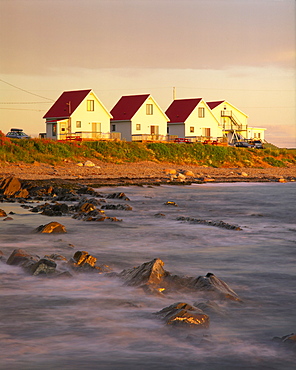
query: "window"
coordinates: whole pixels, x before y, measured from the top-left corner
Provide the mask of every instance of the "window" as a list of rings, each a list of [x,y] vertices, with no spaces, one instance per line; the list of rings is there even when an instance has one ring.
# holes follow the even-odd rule
[[[115,132],[116,130],[116,125],[114,124],[112,124],[111,129],[112,132]]]
[[[94,111],[94,100],[87,100],[87,111]]]
[[[190,127],[190,133],[194,133],[194,127]]]
[[[151,104],[146,104],[146,114],[148,115],[152,115],[153,113],[153,105]]]
[[[200,118],[204,118],[205,116],[205,108],[201,107],[199,107],[198,110],[198,117]]]
[[[141,124],[136,124],[136,130],[141,130]]]
[[[81,121],[76,121],[76,128],[81,128]]]
[[[261,136],[261,133],[258,133],[258,137],[260,140]]]

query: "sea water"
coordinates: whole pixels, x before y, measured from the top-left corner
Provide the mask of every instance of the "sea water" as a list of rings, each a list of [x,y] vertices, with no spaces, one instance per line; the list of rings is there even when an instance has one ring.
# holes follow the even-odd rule
[[[97,264],[108,264],[116,273],[159,257],[165,263],[164,268],[172,274],[191,276],[205,276],[209,271],[227,283],[243,300],[242,304],[215,301],[228,313],[224,318],[211,317],[209,330],[169,328],[153,314],[177,301],[195,304],[208,300],[198,292],[172,292],[165,297],[149,295],[139,288],[125,286],[120,279],[103,274],[79,273],[68,279],[49,279],[27,275],[20,267],[10,266],[0,261],[0,369],[213,369],[295,369],[295,353],[276,344],[271,338],[296,332],[296,242],[295,183],[235,183],[231,184],[203,184],[187,186],[168,186],[101,188],[97,190],[99,196],[123,191],[131,200],[106,199],[109,204],[130,204],[132,211],[106,210],[106,216],[119,218],[122,222],[86,222],[66,216],[53,218],[30,212],[16,203],[2,203],[0,208],[14,212],[12,221],[0,221],[0,249],[7,258],[16,247],[41,256],[58,253],[70,259],[77,250],[85,250],[97,258]],[[241,231],[179,221],[180,216],[198,219],[220,221],[239,226]],[[51,221],[58,221],[66,227],[67,234],[35,234],[34,228]],[[177,205],[167,205],[168,200]]]

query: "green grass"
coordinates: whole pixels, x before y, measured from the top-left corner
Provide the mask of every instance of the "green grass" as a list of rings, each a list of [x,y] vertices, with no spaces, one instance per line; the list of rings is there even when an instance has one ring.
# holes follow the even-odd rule
[[[264,162],[268,165],[276,167],[282,167],[296,163],[296,149],[280,149],[273,146],[262,150],[207,145],[203,145],[198,143],[192,144],[164,143],[144,143],[117,141],[106,142],[102,141],[68,142],[59,142],[47,139],[12,140],[5,137],[0,130],[0,162],[17,163],[32,163],[36,161],[41,163],[60,164],[67,160],[74,162],[78,162],[87,159],[98,159],[105,162],[116,163],[147,161],[164,162],[178,164],[190,164],[203,166],[222,167],[254,167],[262,165]]]

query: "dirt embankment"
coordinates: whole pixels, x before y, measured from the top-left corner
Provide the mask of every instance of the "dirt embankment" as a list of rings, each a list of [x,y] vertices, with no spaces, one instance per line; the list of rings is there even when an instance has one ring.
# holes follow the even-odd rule
[[[102,184],[113,184],[117,185],[137,183],[172,182],[178,181],[181,182],[188,181],[192,182],[205,181],[227,182],[238,181],[296,181],[296,166],[285,168],[278,168],[274,167],[266,168],[220,168],[204,167],[189,165],[178,165],[167,163],[144,162],[115,164],[96,161],[89,166],[85,165],[79,165],[70,162],[63,165],[55,166],[37,163],[33,164],[8,164],[4,163],[0,164],[0,178],[4,178],[12,176],[16,177],[22,180],[63,180]]]

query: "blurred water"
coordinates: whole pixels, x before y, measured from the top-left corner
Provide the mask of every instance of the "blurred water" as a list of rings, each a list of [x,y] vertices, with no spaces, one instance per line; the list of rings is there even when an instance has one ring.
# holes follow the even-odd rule
[[[142,290],[125,286],[118,279],[95,274],[79,274],[70,279],[44,279],[26,275],[21,268],[0,263],[0,369],[204,369],[293,369],[295,364],[292,353],[277,346],[271,341],[272,337],[285,335],[296,331],[296,283],[295,272],[296,242],[295,183],[241,183],[180,186],[101,188],[98,192],[109,193],[122,190],[130,198],[130,202],[108,199],[109,204],[127,203],[134,207],[132,211],[106,211],[107,215],[123,219],[120,223],[89,223],[66,217],[54,219],[29,212],[17,204],[1,203],[2,210],[15,212],[12,221],[0,221],[0,248],[7,258],[14,248],[22,248],[39,255],[58,253],[70,258],[76,250],[85,250],[98,258],[98,264],[106,263],[117,271],[139,265],[157,257],[165,262],[165,269],[174,274],[198,276],[211,272],[226,282],[245,301],[242,305],[218,303],[230,312],[226,319],[211,318],[210,329],[206,331],[186,330],[173,330],[154,317],[153,313],[177,301],[192,303],[206,300],[198,293],[175,293],[163,298],[145,294]],[[179,216],[222,221],[240,226],[242,230],[238,231],[176,221]],[[54,220],[66,225],[68,233],[43,235],[32,233],[36,227]],[[174,201],[179,207],[164,205],[166,201]],[[209,344],[200,341],[207,337]],[[164,217],[154,217],[161,212]]]

